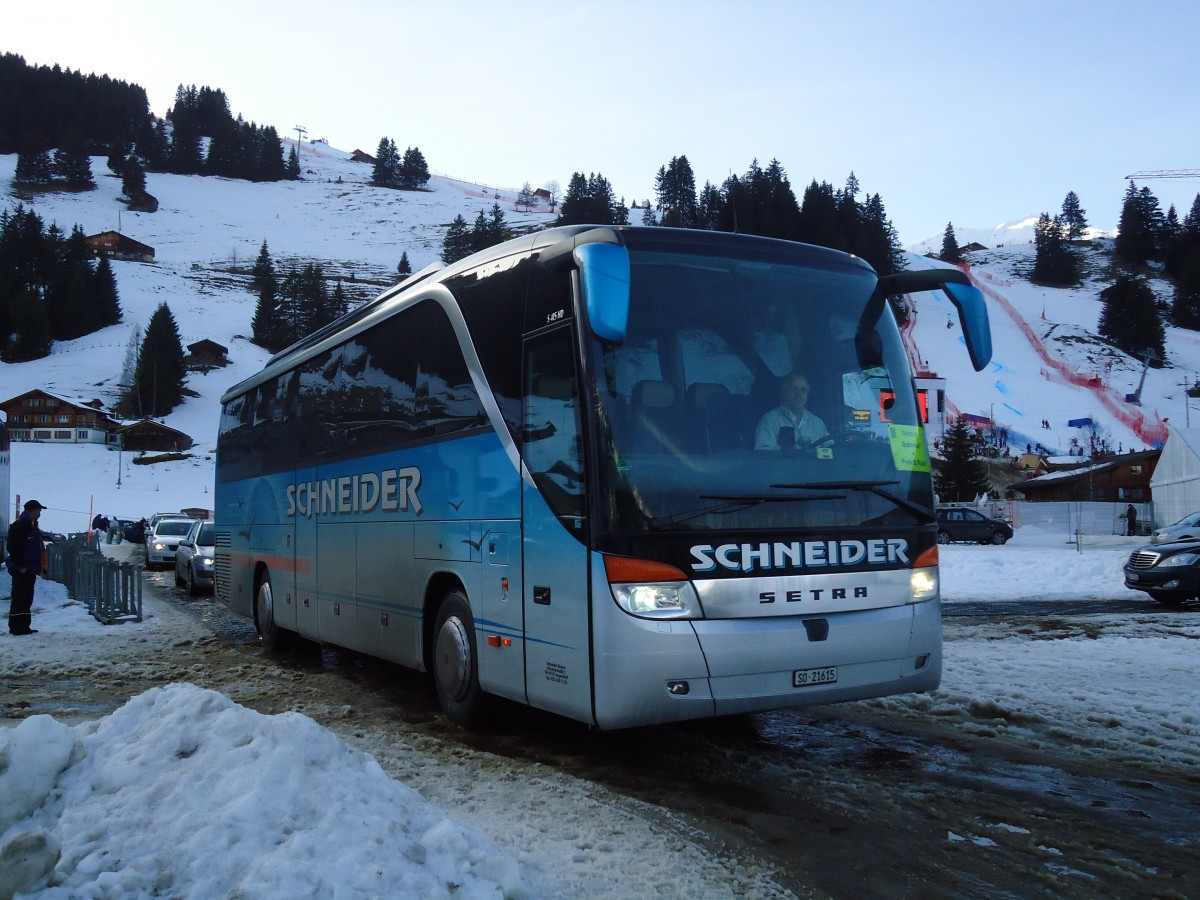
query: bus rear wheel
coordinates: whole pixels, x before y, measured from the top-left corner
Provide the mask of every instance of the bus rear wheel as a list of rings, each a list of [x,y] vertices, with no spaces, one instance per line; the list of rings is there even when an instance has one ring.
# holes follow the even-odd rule
[[[471,729],[483,721],[487,699],[479,685],[477,648],[473,618],[467,597],[459,590],[449,592],[439,606],[433,639],[432,673],[439,702],[448,719],[462,727]]]
[[[269,572],[264,571],[255,592],[254,621],[264,649],[274,651],[286,649],[291,637],[290,632],[279,627],[275,618],[275,602]]]

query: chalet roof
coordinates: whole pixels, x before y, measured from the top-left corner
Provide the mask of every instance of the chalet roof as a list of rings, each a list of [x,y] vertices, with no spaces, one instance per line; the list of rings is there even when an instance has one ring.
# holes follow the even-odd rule
[[[1055,471],[1024,481],[1021,485],[1022,490],[1028,487],[1036,488],[1053,482],[1057,484],[1117,468],[1122,465],[1140,460],[1151,459],[1157,459],[1162,451],[1156,450],[1149,450],[1112,457],[1108,457],[1091,464],[1082,465],[1072,468]]]
[[[223,354],[228,354],[228,348],[212,340],[206,338],[187,345],[187,349],[193,352],[208,350],[216,350]]]
[[[96,399],[85,401],[80,399],[72,398],[43,389],[35,388],[14,396],[0,402],[0,406],[7,406],[29,397],[38,396],[51,398],[59,403],[93,412],[97,412],[106,417],[112,418],[111,414],[103,409],[103,403]]]
[[[123,423],[117,429],[117,433],[124,433],[136,429],[153,431],[186,437],[190,439],[190,436],[181,431],[151,419],[143,419],[134,421]]]

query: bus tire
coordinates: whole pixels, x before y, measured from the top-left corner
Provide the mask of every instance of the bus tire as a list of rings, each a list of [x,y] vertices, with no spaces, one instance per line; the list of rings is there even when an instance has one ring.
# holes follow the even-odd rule
[[[255,626],[265,651],[277,651],[285,649],[290,641],[290,633],[278,626],[275,617],[275,601],[269,572],[264,571],[257,585],[255,592],[254,615]]]
[[[486,703],[486,698],[479,684],[477,647],[473,618],[467,598],[459,589],[447,594],[439,606],[433,638],[432,672],[439,703],[448,719],[463,728],[474,728],[483,721]]]

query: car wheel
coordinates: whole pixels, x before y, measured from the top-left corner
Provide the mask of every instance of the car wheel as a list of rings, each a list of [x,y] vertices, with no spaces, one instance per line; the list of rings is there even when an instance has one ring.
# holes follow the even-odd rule
[[[478,661],[473,619],[467,597],[458,590],[448,593],[439,607],[433,639],[432,673],[439,702],[447,717],[456,724],[465,728],[476,727],[483,719],[487,699],[478,683]]]
[[[269,572],[264,571],[255,593],[254,618],[256,628],[264,648],[269,651],[284,650],[290,642],[291,633],[279,627],[275,618],[275,605],[273,591]]]
[[[1008,537],[1004,532],[996,531],[991,538],[991,543],[994,545],[1003,545],[1008,541]]]
[[[180,576],[177,564],[175,570],[175,581],[176,587],[183,587],[185,583],[184,579]]]
[[[189,565],[186,576],[186,587],[188,595],[194,598],[199,595],[199,589],[196,582],[193,567]]]
[[[951,542],[951,538],[949,532],[943,530],[938,532],[937,537],[937,542],[940,544],[948,544]]]

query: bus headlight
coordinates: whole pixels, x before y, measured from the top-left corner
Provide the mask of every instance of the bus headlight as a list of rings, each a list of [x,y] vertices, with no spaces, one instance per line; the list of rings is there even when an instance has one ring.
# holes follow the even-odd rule
[[[690,582],[633,583],[612,584],[613,594],[620,608],[633,615],[650,618],[699,618],[703,616],[698,597]]]
[[[939,595],[939,578],[937,568],[916,568],[911,571],[910,578],[911,598],[910,602],[916,603],[934,599]]]

